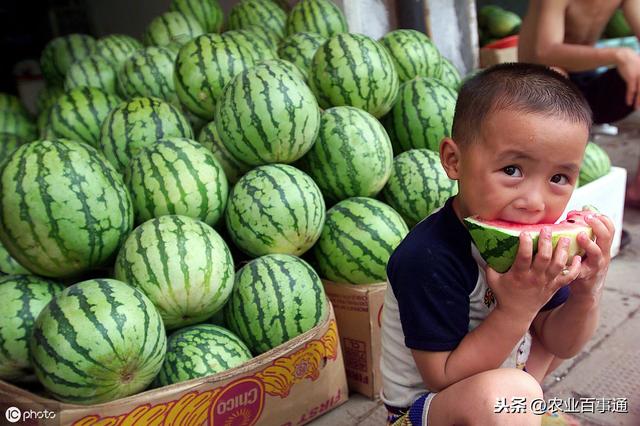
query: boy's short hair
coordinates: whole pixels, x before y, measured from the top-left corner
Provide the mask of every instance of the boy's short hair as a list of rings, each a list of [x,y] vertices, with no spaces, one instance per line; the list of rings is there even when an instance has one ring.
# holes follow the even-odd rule
[[[520,63],[505,63],[488,68],[469,79],[461,88],[456,105],[451,137],[459,144],[463,145],[473,140],[479,133],[483,122],[490,113],[507,109],[525,113],[537,113],[564,118],[575,123],[583,123],[590,128],[592,121],[592,112],[585,98],[573,83],[557,72],[543,65]]]

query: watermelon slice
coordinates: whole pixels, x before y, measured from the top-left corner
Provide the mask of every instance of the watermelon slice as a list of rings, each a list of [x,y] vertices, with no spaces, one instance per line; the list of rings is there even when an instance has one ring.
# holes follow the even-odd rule
[[[560,237],[566,237],[570,239],[569,254],[569,264],[575,255],[585,254],[576,241],[580,232],[586,232],[589,237],[593,239],[592,229],[585,221],[585,217],[593,212],[586,210],[568,212],[566,220],[555,224],[522,224],[498,220],[484,220],[474,216],[465,218],[464,222],[482,258],[496,271],[502,273],[508,271],[515,259],[519,244],[519,236],[521,232],[527,232],[532,236],[534,255],[537,250],[539,234],[543,227],[550,226],[552,233],[552,243],[554,250]]]

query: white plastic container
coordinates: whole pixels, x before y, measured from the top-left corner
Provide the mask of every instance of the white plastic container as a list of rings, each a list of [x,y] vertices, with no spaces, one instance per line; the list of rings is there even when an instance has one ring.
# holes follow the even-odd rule
[[[599,212],[608,216],[613,222],[615,226],[615,232],[611,250],[611,256],[613,257],[617,255],[620,249],[621,233],[622,229],[624,206],[627,170],[623,168],[617,167],[612,167],[610,172],[606,175],[598,179],[576,189],[573,194],[563,214],[562,219],[564,219],[567,213],[572,210],[580,210],[586,205],[591,205],[598,209]]]

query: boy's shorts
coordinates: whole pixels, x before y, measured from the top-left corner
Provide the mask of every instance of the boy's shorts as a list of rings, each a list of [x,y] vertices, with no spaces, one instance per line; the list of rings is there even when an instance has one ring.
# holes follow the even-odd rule
[[[569,78],[579,89],[583,93],[593,112],[593,120],[594,124],[611,123],[622,119],[634,111],[634,107],[630,106],[626,104],[626,83],[619,73],[616,68],[612,68],[603,73],[595,71],[588,71],[569,74]]]
[[[392,407],[385,404],[388,412],[387,421],[387,425],[400,426],[427,426],[427,420],[428,412],[431,402],[437,393],[433,392],[428,392],[417,399],[408,407],[402,408]]]

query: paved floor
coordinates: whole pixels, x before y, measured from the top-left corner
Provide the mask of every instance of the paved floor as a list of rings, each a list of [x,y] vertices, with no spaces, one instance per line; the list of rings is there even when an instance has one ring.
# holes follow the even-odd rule
[[[634,426],[640,425],[640,211],[625,209],[624,228],[630,232],[633,241],[611,263],[602,303],[600,324],[594,336],[581,353],[572,359],[565,361],[543,384],[546,399],[559,398],[567,403],[579,401],[587,412],[576,414],[582,425],[598,425],[611,426],[615,425]],[[359,395],[352,395],[348,402],[316,420],[311,424],[318,426],[384,425],[386,412],[379,401],[371,401]],[[631,123],[630,130],[621,125],[622,134],[614,136],[597,136],[594,140],[608,151],[614,164],[627,168],[631,177],[635,171],[640,153],[640,126],[633,126],[640,122],[640,113],[626,123]],[[612,401],[613,398],[620,398],[610,407],[602,407],[602,400]],[[620,411],[626,408],[629,413],[613,412],[614,408]]]

